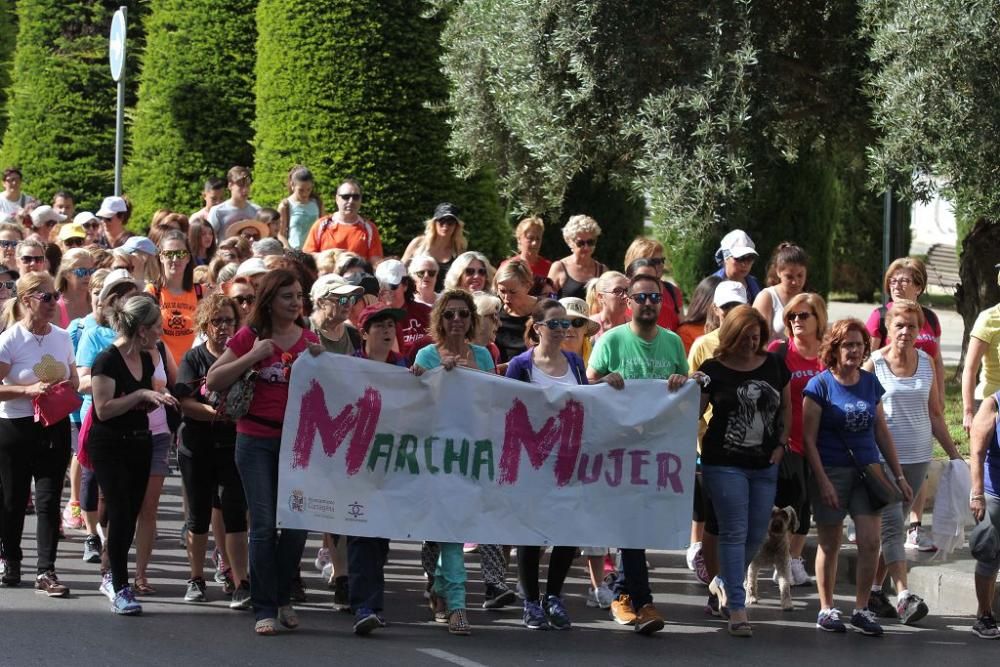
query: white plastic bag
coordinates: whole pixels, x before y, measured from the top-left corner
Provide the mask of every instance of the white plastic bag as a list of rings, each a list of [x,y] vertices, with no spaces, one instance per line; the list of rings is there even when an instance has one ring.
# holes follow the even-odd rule
[[[949,460],[943,467],[934,503],[932,532],[934,544],[939,549],[932,558],[942,560],[948,558],[954,550],[964,544],[966,528],[971,526],[973,522],[968,500],[971,489],[971,479],[969,465],[963,460]]]

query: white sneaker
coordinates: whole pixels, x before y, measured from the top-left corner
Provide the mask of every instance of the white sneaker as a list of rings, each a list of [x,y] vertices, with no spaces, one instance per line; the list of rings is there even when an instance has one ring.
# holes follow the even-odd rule
[[[98,590],[107,597],[110,601],[114,602],[116,595],[113,586],[111,575],[110,573],[104,573],[101,583]]]
[[[592,608],[609,609],[615,597],[614,593],[603,583],[597,588],[590,588],[586,602],[586,606]]]
[[[896,607],[898,617],[903,624],[913,624],[927,616],[928,612],[928,608],[924,600],[915,594],[909,593],[905,597],[898,600]]]
[[[314,562],[316,569],[321,572],[324,570],[324,567],[332,562],[329,549],[322,547],[318,549]]]
[[[689,570],[694,571],[695,569],[695,558],[702,547],[702,542],[694,542],[687,548],[686,555],[686,562]]]
[[[857,540],[856,529],[854,522],[849,516],[845,521],[846,527],[845,525],[847,536],[847,541],[852,544],[856,544]]]
[[[709,584],[709,592],[717,597],[720,610],[724,607],[728,607],[728,600],[724,584],[719,576],[715,576]]]
[[[791,558],[790,567],[793,586],[800,586],[810,584],[812,581],[805,568],[804,562],[802,558]]]
[[[905,548],[909,550],[915,550],[921,552],[932,552],[937,551],[937,547],[933,543],[932,538],[918,526],[907,530],[906,540],[904,544]]]

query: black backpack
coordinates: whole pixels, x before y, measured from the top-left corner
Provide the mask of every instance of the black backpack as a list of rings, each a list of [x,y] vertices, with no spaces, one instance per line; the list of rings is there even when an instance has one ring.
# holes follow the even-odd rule
[[[884,305],[878,308],[879,316],[878,328],[877,331],[879,335],[881,343],[884,344],[888,334],[885,322],[887,311],[887,307]],[[936,332],[940,331],[939,319],[933,311],[927,307],[921,306],[925,319],[932,330]]]

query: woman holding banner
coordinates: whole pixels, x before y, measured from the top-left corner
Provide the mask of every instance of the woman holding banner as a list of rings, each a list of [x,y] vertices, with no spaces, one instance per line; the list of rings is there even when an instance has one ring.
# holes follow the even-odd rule
[[[441,366],[450,371],[458,365],[493,373],[494,363],[487,348],[469,343],[475,337],[478,324],[474,299],[470,293],[462,289],[450,289],[442,293],[431,312],[430,327],[435,344],[424,347],[417,353],[412,372],[418,376],[425,371]],[[466,608],[466,576],[462,543],[439,543],[440,554],[434,571],[430,602],[436,621],[448,623],[449,633],[469,636],[470,630]]]
[[[565,309],[558,301],[543,298],[536,305],[527,324],[525,339],[528,349],[511,360],[506,373],[507,377],[545,387],[560,385],[587,385],[586,368],[582,358],[575,353],[562,351],[561,344],[572,324]],[[562,587],[577,551],[573,546],[554,546],[550,559],[545,597],[540,600],[539,577],[541,548],[537,546],[518,546],[518,574],[524,598],[523,624],[530,629],[570,629],[571,623],[561,597]]]
[[[317,336],[308,329],[302,315],[303,289],[293,271],[280,269],[267,273],[260,282],[257,301],[245,325],[227,342],[225,351],[208,372],[206,382],[209,391],[225,392],[245,375],[251,369],[257,370],[249,412],[237,421],[236,463],[245,491],[250,518],[250,568],[251,598],[256,618],[255,631],[258,635],[275,635],[278,623],[289,629],[298,628],[299,620],[290,602],[291,585],[306,542],[307,531],[284,529],[279,532],[276,526],[278,467],[281,431],[287,400],[292,364],[309,344],[319,344]]]

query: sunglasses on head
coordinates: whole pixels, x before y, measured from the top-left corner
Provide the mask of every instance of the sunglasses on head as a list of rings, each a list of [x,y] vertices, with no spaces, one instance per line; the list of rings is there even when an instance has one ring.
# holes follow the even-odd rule
[[[632,294],[629,298],[640,305],[645,305],[648,301],[653,304],[660,304],[662,299],[662,294],[658,292],[652,293],[640,293]]]
[[[58,292],[36,292],[29,295],[32,296],[31,297],[41,302],[45,303],[49,303],[55,301],[58,297]]]
[[[187,250],[166,250],[160,252],[160,256],[164,259],[168,261],[177,261],[188,258],[189,254]]]
[[[442,315],[444,319],[449,321],[453,320],[456,316],[461,319],[468,319],[472,313],[466,309],[462,309],[460,310],[445,310]]]
[[[422,279],[427,277],[432,278],[436,277],[438,273],[437,270],[427,269],[429,270],[425,270],[417,271],[413,274]]]
[[[361,198],[361,194],[357,193],[348,193],[344,194],[338,193],[337,196],[342,199],[349,201],[359,201]]]
[[[79,268],[75,268],[71,270],[76,277],[81,279],[89,277],[95,273],[96,269],[90,268],[85,268],[81,267]]]
[[[579,248],[588,247],[596,247],[596,239],[580,239],[575,241],[575,245]]]
[[[248,305],[252,305],[255,303],[256,299],[255,295],[242,295],[233,297],[236,302],[241,306]]]
[[[24,255],[19,258],[22,263],[26,264],[41,263],[45,261],[45,257],[43,256]]]
[[[467,267],[464,271],[464,275],[468,277],[480,276],[484,277],[487,276],[487,271],[485,268],[481,268]]]

